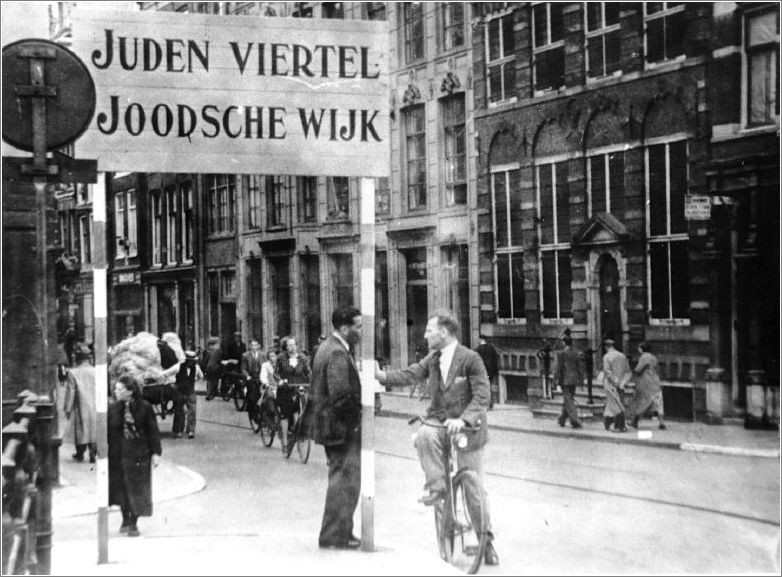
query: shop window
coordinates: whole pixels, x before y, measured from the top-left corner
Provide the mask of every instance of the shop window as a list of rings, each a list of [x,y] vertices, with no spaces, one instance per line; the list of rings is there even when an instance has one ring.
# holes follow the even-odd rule
[[[364,13],[364,19],[378,21],[386,21],[386,11],[385,2],[361,2]]]
[[[685,20],[685,7],[684,2],[644,2],[646,34],[646,64],[654,64],[676,59],[684,56]]]
[[[563,3],[552,2],[539,4],[532,6],[533,24],[533,69],[535,90],[540,91],[561,88],[564,84],[564,66],[565,58],[563,12]]]
[[[620,16],[621,4],[617,2],[586,2],[586,39],[587,73],[588,78],[597,78],[614,75],[621,71],[621,43]]]
[[[486,36],[487,68],[486,72],[488,99],[491,104],[509,101],[514,101],[516,96],[515,87],[516,82],[514,29],[514,16],[512,12],[489,20],[485,28]]]

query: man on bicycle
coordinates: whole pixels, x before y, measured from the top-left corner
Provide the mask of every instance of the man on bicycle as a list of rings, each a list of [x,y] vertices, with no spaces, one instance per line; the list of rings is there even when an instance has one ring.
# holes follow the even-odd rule
[[[244,378],[247,383],[247,410],[250,411],[252,404],[258,401],[260,397],[260,377],[262,365],[265,360],[264,356],[260,351],[260,344],[257,339],[253,338],[250,341],[250,350],[244,353],[241,358],[241,371]]]
[[[444,468],[442,454],[445,436],[460,433],[467,424],[478,431],[466,433],[469,440],[467,448],[455,450],[459,468],[473,469],[482,482],[483,472],[483,449],[488,439],[486,412],[490,403],[490,386],[485,366],[477,353],[459,343],[456,336],[459,331],[458,322],[449,314],[439,314],[429,318],[424,335],[431,353],[418,362],[411,365],[406,369],[388,372],[376,369],[376,379],[388,387],[411,386],[426,378],[432,398],[426,414],[426,420],[443,424],[445,428],[423,426],[419,429],[415,443],[421,465],[425,474],[428,493],[419,500],[426,505],[432,505],[443,498],[446,472]],[[464,484],[469,509],[473,510],[482,497],[486,511],[486,526],[478,529],[487,533],[488,541],[485,551],[485,563],[493,566],[500,562],[492,543],[493,536],[488,515],[488,504],[483,487]]]

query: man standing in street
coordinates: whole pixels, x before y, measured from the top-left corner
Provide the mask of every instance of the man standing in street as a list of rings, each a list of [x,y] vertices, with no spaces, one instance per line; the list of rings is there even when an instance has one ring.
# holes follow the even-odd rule
[[[572,338],[566,335],[563,339],[565,348],[556,355],[553,373],[553,383],[555,388],[558,384],[563,391],[563,405],[561,414],[558,419],[559,427],[564,427],[568,417],[573,428],[582,428],[582,423],[578,416],[578,412],[574,397],[576,387],[582,385],[584,381],[584,375],[583,366],[580,354],[572,349]]]
[[[606,430],[611,430],[611,424],[614,424],[613,432],[627,432],[625,421],[622,393],[631,375],[629,364],[625,355],[614,347],[615,341],[609,338],[604,341],[606,352],[603,358],[604,388],[606,399],[604,411],[604,425]]]
[[[489,409],[492,409],[495,402],[499,402],[499,359],[498,354],[494,346],[487,341],[484,336],[481,336],[476,351],[480,356],[485,366],[490,383],[490,388],[491,396]]]
[[[74,460],[81,462],[84,458],[84,451],[88,450],[90,463],[95,463],[97,451],[96,438],[95,375],[95,369],[90,363],[91,355],[89,349],[85,344],[77,343],[75,347],[75,356],[76,366],[70,369],[65,379],[66,391],[63,409],[68,420],[72,421],[74,440],[76,451],[72,456]]]
[[[350,349],[360,340],[362,325],[361,313],[357,308],[350,306],[336,310],[332,316],[333,333],[320,345],[313,362],[312,379],[312,402],[308,405],[305,425],[312,432],[316,443],[324,445],[328,462],[328,486],[318,546],[323,548],[356,549],[360,546],[360,540],[353,535],[353,516],[360,496],[361,464],[361,390],[359,373]]]
[[[493,545],[488,503],[483,485],[483,463],[484,447],[488,441],[487,412],[490,396],[488,376],[479,354],[458,343],[459,326],[451,314],[439,314],[429,318],[424,336],[432,353],[406,369],[386,372],[376,368],[376,379],[388,386],[407,386],[427,378],[432,397],[425,419],[416,436],[415,445],[422,468],[425,474],[428,493],[418,500],[427,505],[433,505],[443,498],[445,490],[445,472],[442,456],[444,442],[448,435],[456,435],[468,425],[476,432],[465,431],[468,438],[467,447],[455,450],[458,467],[475,471],[478,481],[464,484],[465,497],[473,519],[480,519],[480,504],[482,500],[486,513],[486,525],[475,530],[487,533],[488,540],[485,552],[485,564],[498,565],[499,559]]]

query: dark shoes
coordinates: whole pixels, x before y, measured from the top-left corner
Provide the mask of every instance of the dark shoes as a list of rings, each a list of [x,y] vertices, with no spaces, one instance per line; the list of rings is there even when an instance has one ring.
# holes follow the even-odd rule
[[[440,501],[444,500],[444,491],[430,491],[429,493],[424,495],[418,499],[419,502],[427,506],[431,506]]]
[[[75,453],[72,456],[73,459],[78,462],[83,462],[84,460],[84,456],[83,454]]]
[[[583,427],[582,423],[580,422],[574,422],[573,421],[572,426],[575,429],[579,429]]]
[[[561,415],[558,419],[558,423],[560,427],[564,427],[566,423],[566,417],[562,416]]]
[[[123,522],[119,529],[119,533],[128,533],[130,526],[127,524]]]
[[[665,424],[659,424],[658,429],[662,430],[666,430],[667,428]]]
[[[190,432],[192,433],[188,433],[188,439],[193,439],[194,437],[194,433]]]
[[[351,535],[346,542],[338,542],[334,543],[319,541],[319,547],[326,549],[355,550],[359,548],[361,544],[360,540],[354,536]]]
[[[140,532],[136,526],[130,526],[128,530],[127,535],[130,537],[136,537],[140,536]]]
[[[487,542],[484,554],[484,561],[485,565],[494,566],[499,564],[499,558],[497,553],[494,547],[491,539]]]
[[[637,416],[630,421],[630,426],[636,429],[638,429],[638,424],[639,420]]]

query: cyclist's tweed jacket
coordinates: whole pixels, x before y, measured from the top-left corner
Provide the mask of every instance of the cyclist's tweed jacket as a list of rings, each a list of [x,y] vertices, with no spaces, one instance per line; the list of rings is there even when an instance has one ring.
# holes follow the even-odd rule
[[[490,389],[488,376],[482,359],[476,352],[458,343],[445,382],[440,377],[440,352],[436,352],[402,370],[387,372],[387,385],[392,386],[412,385],[425,379],[432,397],[426,416],[435,418],[442,422],[447,418],[461,418],[471,426],[480,426],[480,431],[471,436],[469,449],[479,448],[486,444],[488,437],[486,412],[490,402]]]

